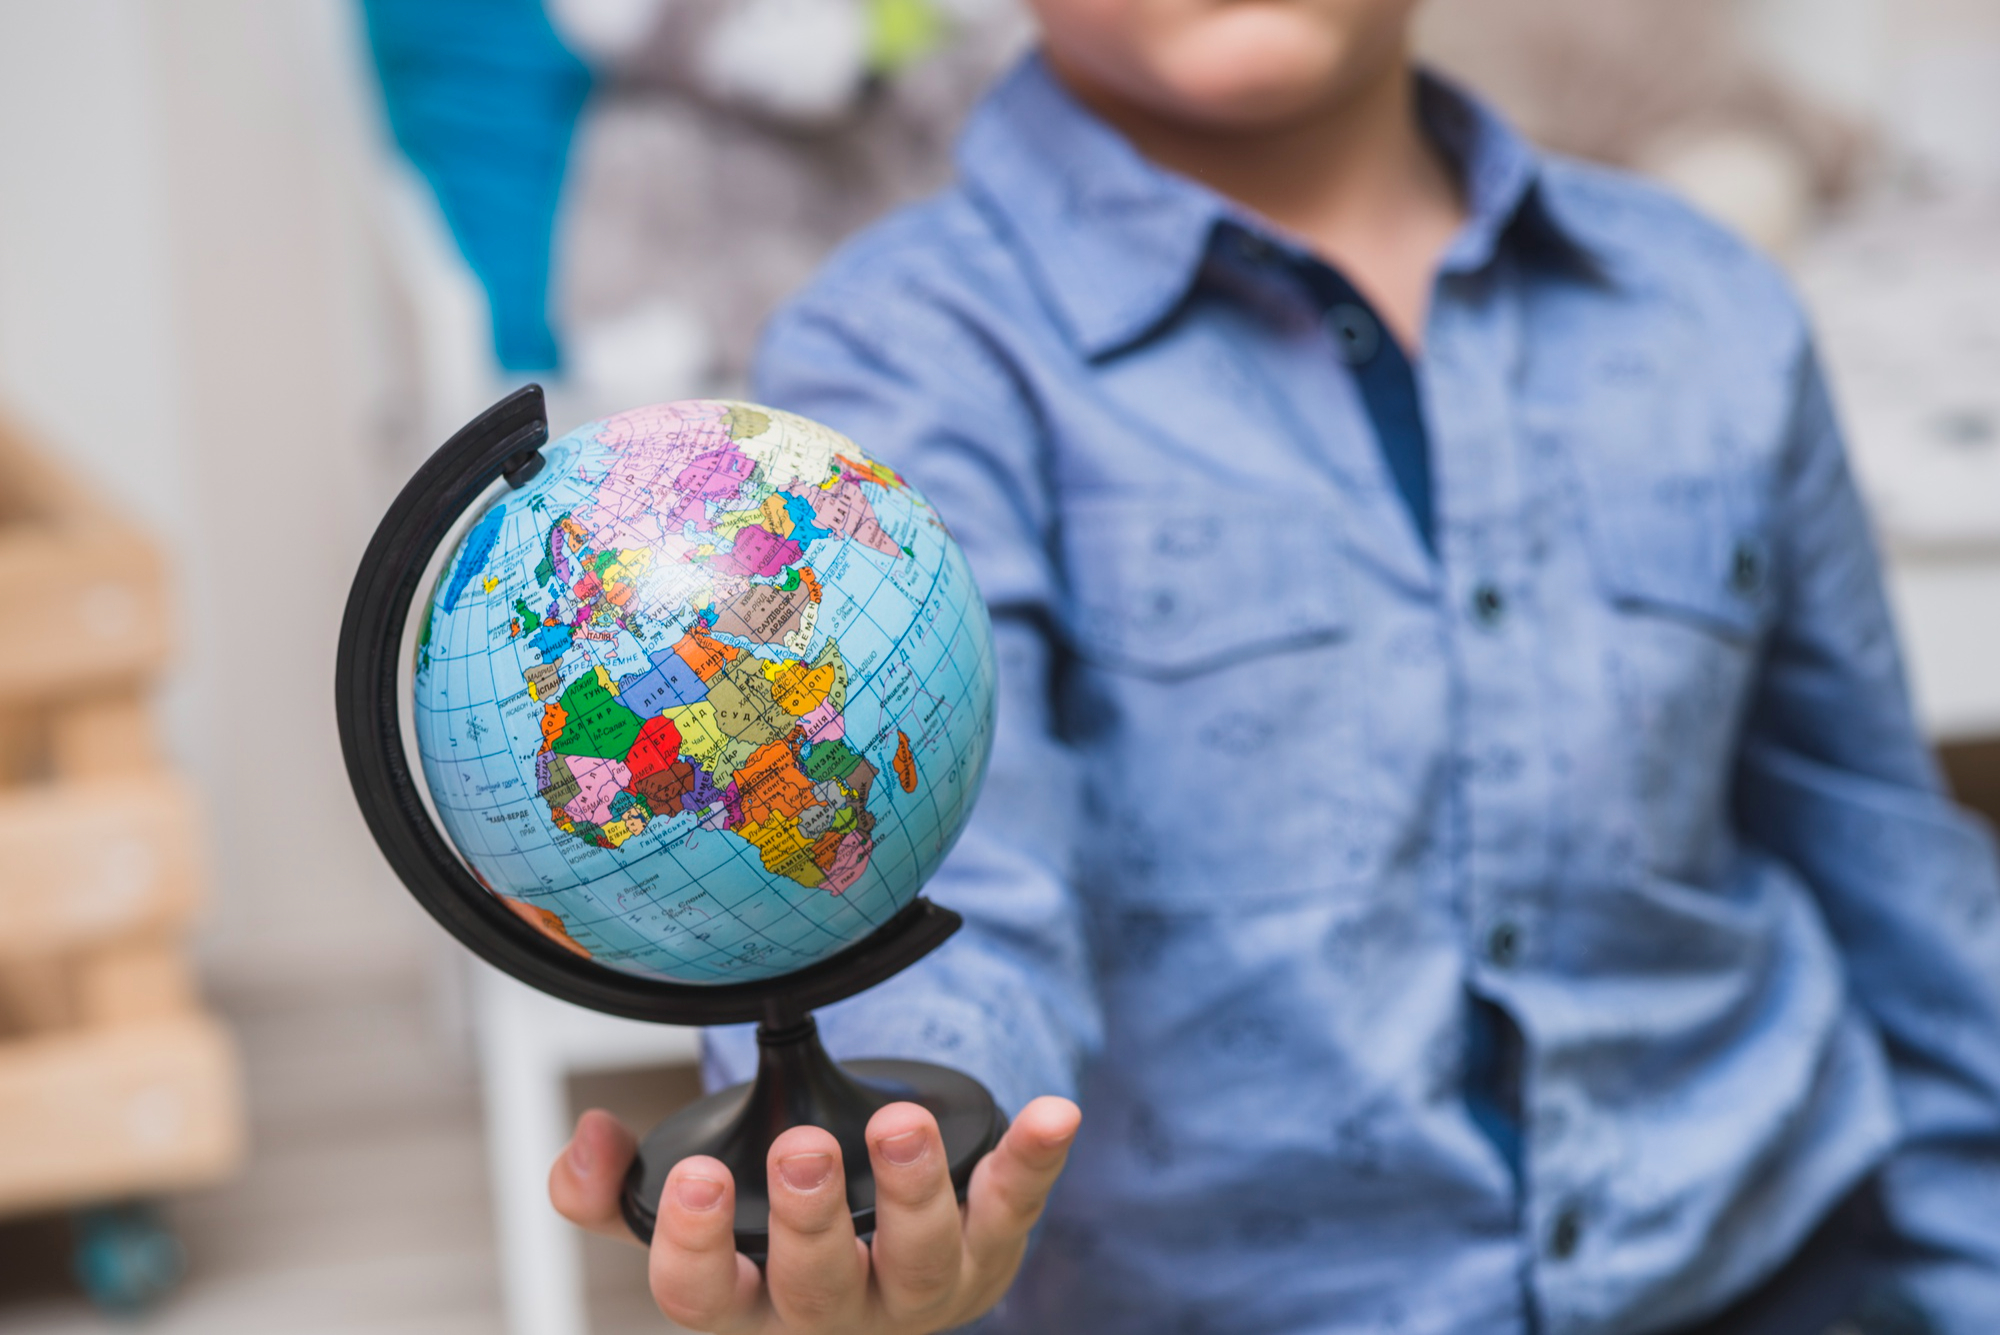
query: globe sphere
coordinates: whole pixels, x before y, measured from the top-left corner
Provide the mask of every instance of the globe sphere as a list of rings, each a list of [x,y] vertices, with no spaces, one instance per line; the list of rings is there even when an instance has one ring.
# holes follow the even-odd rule
[[[556,947],[629,974],[700,986],[781,978],[860,941],[912,901],[961,831],[985,771],[991,740],[995,677],[990,625],[966,560],[935,511],[905,480],[836,432],[800,416],[741,402],[699,400],[645,408],[586,425],[543,448],[541,470],[476,515],[450,551],[418,624],[412,710],[425,785],[452,844],[483,885]]]

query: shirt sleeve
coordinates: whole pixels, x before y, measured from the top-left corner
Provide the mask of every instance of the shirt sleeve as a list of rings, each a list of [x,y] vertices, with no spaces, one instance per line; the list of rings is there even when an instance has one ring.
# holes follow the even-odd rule
[[[1881,1032],[1893,1075],[1903,1139],[1882,1173],[1885,1206],[1908,1264],[1902,1279],[1943,1335],[2000,1330],[2000,875],[1989,831],[1948,799],[1914,718],[1877,559],[1821,371],[1809,353],[1799,369],[1789,450],[1782,468],[1773,525],[1780,611],[1752,712],[1737,785],[1739,820],[1747,838],[1788,861],[1806,877],[1844,956],[1850,996]]]
[[[1056,626],[1058,586],[1039,430],[1029,405],[993,352],[949,315],[915,299],[885,305],[858,293],[846,300],[808,298],[777,316],[760,349],[757,394],[763,402],[812,417],[849,435],[868,453],[898,468],[935,505],[969,559],[992,616],[998,667],[995,741],[984,787],[960,840],[925,891],[932,899],[963,914],[966,925],[941,948],[899,976],[855,998],[816,1012],[824,1038],[835,1056],[912,1058],[946,1064],[981,1079],[1010,1114],[1042,1093],[1075,1096],[1082,1062],[1098,1041],[1100,1020],[1071,870],[1080,789],[1075,757],[1057,733],[1053,683],[1061,661]],[[748,1079],[756,1061],[749,1029],[711,1031],[707,1062],[712,1083]]]

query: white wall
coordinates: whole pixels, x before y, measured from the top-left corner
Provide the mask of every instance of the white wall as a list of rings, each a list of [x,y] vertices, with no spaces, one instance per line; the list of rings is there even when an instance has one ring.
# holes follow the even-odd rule
[[[213,970],[249,979],[406,967],[432,937],[375,853],[352,806],[332,727],[331,682],[335,636],[347,581],[390,484],[380,445],[382,409],[364,173],[373,115],[354,73],[353,8],[346,0],[10,0],[0,6],[0,372],[0,398],[162,535],[174,557],[181,598],[181,660],[165,700],[172,746],[203,784],[210,810],[218,898],[203,940]]]
[[[2000,188],[2000,4],[1994,0],[1740,0],[1748,34],[1762,54],[1804,88],[1868,122],[1912,164],[1945,184],[1984,190]]]

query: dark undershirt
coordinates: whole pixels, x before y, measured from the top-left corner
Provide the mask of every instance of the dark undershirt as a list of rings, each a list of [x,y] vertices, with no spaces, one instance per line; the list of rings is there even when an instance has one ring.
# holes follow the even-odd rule
[[[1425,549],[1436,557],[1430,450],[1412,360],[1366,299],[1337,270],[1312,259],[1290,257],[1287,262],[1320,311],[1337,353],[1351,372],[1390,473]],[[1489,1001],[1468,990],[1464,1093],[1470,1116],[1503,1156],[1518,1183],[1521,1171],[1521,1035],[1509,1015]]]

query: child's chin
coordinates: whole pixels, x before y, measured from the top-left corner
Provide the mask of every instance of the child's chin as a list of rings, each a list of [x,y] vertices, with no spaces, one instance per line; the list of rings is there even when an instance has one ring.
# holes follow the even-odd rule
[[[1211,19],[1163,53],[1155,72],[1180,118],[1191,122],[1245,130],[1277,125],[1338,100],[1342,87],[1363,85],[1375,71],[1376,53],[1289,10],[1274,6],[1248,5]]]

